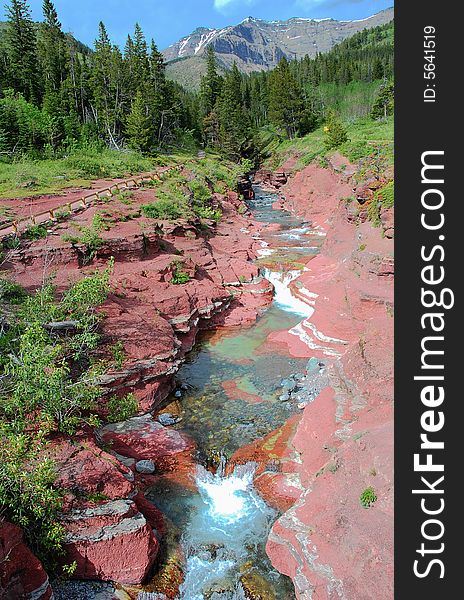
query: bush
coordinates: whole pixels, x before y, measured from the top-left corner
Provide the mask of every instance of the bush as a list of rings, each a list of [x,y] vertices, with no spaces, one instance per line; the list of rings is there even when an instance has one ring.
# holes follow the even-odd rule
[[[47,226],[43,225],[34,225],[30,226],[25,232],[23,236],[30,240],[36,240],[46,238],[48,234]]]
[[[108,415],[107,420],[112,423],[122,422],[134,416],[138,410],[138,402],[134,394],[130,393],[121,398],[114,396],[110,398],[107,405],[108,411]]]
[[[175,261],[173,264],[173,273],[172,277],[171,282],[176,285],[184,284],[190,281],[190,276],[187,272],[183,271],[183,264],[179,261]]]
[[[394,181],[391,181],[382,188],[376,191],[375,195],[375,199],[381,202],[383,208],[390,208],[394,206]]]
[[[360,500],[361,505],[365,508],[370,508],[377,500],[377,496],[373,488],[372,487],[368,487],[361,493]]]
[[[0,302],[4,302],[12,304],[18,304],[22,302],[27,296],[26,292],[22,286],[17,283],[10,280],[4,278],[0,278]]]
[[[44,431],[59,431],[70,434],[84,423],[96,423],[91,413],[100,394],[98,383],[102,368],[99,363],[89,367],[88,352],[96,347],[99,339],[97,328],[99,316],[93,308],[106,299],[109,289],[109,278],[112,267],[111,261],[107,269],[79,281],[63,294],[62,299],[56,302],[54,288],[50,283],[45,285],[32,296],[26,298],[17,314],[17,320],[12,329],[14,335],[2,337],[2,355],[6,356],[0,363],[3,378],[0,396],[0,417],[10,421],[12,429],[20,433],[35,423]],[[74,335],[59,337],[47,332],[49,322],[70,320],[77,321],[77,329]],[[79,361],[85,356],[86,360],[81,365]]]
[[[343,144],[348,141],[347,131],[344,125],[334,113],[330,113],[326,124],[324,128],[325,136],[324,140],[324,144],[327,150],[332,149],[339,148]]]
[[[194,206],[194,211],[197,216],[201,218],[216,221],[216,222],[220,220],[222,216],[222,211],[219,209],[215,209],[209,206],[203,206]]]
[[[66,358],[65,346],[54,343],[39,323],[34,323],[26,328],[20,337],[18,355],[12,355],[4,368],[6,383],[2,396],[1,414],[11,423],[14,430],[23,433],[32,421],[40,422],[43,429],[47,431],[58,431],[68,434],[73,434],[85,419],[85,415],[95,407],[95,402],[100,394],[96,376],[89,370],[76,379],[71,377],[71,369]]]
[[[84,262],[87,263],[91,262],[95,256],[98,250],[104,243],[104,241],[100,234],[106,227],[104,223],[103,218],[100,214],[95,214],[91,224],[87,226],[80,227],[80,235],[64,235],[62,240],[70,242],[72,245],[83,244],[85,247],[85,253]]]
[[[0,516],[23,528],[27,543],[42,561],[46,568],[54,567],[57,555],[63,554],[64,529],[58,522],[58,513],[62,504],[61,492],[54,488],[55,474],[53,462],[43,454],[46,449],[44,441],[40,436],[20,434],[11,431],[6,424],[0,422]]]
[[[208,201],[211,197],[211,193],[209,189],[205,184],[201,182],[196,179],[194,179],[188,183],[188,187],[193,194],[195,200],[202,203]]]
[[[141,209],[144,216],[150,218],[168,220],[175,220],[186,216],[186,209],[175,202],[165,197],[161,197],[157,202],[152,204],[142,205]]]

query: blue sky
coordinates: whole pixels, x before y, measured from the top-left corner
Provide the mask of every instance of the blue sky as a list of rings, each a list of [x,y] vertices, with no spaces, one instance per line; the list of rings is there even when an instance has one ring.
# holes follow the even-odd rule
[[[134,24],[138,21],[148,38],[154,38],[159,48],[163,49],[193,31],[196,27],[203,26],[214,28],[220,28],[239,22],[248,16],[269,20],[286,19],[294,16],[316,18],[332,17],[341,20],[361,19],[393,5],[393,0],[54,0],[65,31],[71,31],[80,41],[92,46],[97,33],[98,23],[101,19],[105,24],[114,43],[123,46],[128,33],[132,31]],[[42,0],[29,0],[35,20],[41,20]]]

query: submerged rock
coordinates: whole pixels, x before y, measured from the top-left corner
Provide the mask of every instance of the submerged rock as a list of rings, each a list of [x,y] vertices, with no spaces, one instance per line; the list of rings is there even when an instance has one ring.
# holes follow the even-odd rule
[[[168,413],[163,413],[157,416],[157,421],[163,425],[164,426],[170,426],[175,424],[180,421],[180,417],[174,416],[172,414]]]

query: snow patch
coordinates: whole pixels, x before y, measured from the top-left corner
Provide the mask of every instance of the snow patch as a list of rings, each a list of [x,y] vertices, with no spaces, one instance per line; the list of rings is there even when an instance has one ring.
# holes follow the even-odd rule
[[[208,45],[211,40],[216,34],[219,30],[213,29],[206,34],[202,34],[199,42],[194,51],[195,56],[203,47],[204,47]]]
[[[178,52],[179,57],[183,55],[186,45],[187,45],[191,38],[191,36],[188,36],[188,37],[181,41],[180,46]]]

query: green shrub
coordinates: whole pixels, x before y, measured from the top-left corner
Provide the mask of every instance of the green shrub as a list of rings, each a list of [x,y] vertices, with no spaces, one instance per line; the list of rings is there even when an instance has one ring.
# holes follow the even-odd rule
[[[121,398],[113,395],[109,400],[107,405],[108,411],[108,415],[107,420],[112,423],[122,422],[136,415],[138,411],[138,401],[134,394],[130,393]]]
[[[73,245],[82,244],[85,246],[85,253],[84,262],[87,263],[91,262],[95,256],[99,248],[105,243],[101,236],[101,232],[108,228],[104,221],[102,215],[96,213],[93,218],[92,223],[88,226],[82,226],[79,230],[81,235],[64,235],[62,239],[69,242]]]
[[[380,204],[375,196],[368,205],[367,210],[368,218],[372,223],[374,227],[379,227],[381,222],[380,215]]]
[[[45,430],[73,434],[85,419],[85,414],[95,408],[95,402],[100,393],[97,383],[97,377],[90,370],[77,379],[71,378],[71,367],[66,359],[65,346],[54,342],[38,322],[27,327],[20,337],[18,355],[12,355],[4,368],[7,392],[2,394],[2,404],[0,414],[11,423],[18,432],[25,431],[32,417],[42,423]]]
[[[202,203],[208,201],[211,197],[211,193],[208,187],[203,183],[196,179],[194,179],[188,183],[188,187],[193,194],[195,200]]]
[[[14,250],[19,248],[21,244],[21,243],[20,239],[16,236],[12,236],[5,238],[2,242],[2,247],[6,250]]]
[[[173,272],[171,282],[176,285],[184,284],[190,281],[190,276],[187,272],[183,271],[183,264],[179,261],[175,261],[173,264]]]
[[[383,208],[390,208],[394,206],[394,181],[390,181],[382,188],[378,190],[375,195],[375,199],[381,202]]]
[[[377,496],[375,492],[373,487],[368,487],[361,493],[360,497],[360,501],[361,505],[365,508],[370,508],[377,500]]]
[[[123,365],[125,359],[124,344],[120,341],[113,345],[110,349],[113,357],[114,365],[115,369],[120,369]]]
[[[324,144],[327,150],[339,148],[343,144],[348,141],[348,136],[347,131],[345,127],[339,118],[333,112],[329,114],[327,122],[324,128],[325,136],[324,140]]]
[[[69,157],[66,162],[68,167],[77,171],[78,176],[86,178],[95,178],[107,176],[109,175],[108,171],[102,163],[95,157],[77,154]]]
[[[175,220],[186,216],[186,209],[175,202],[165,197],[161,197],[157,202],[152,204],[142,205],[141,209],[144,216],[150,218],[168,220]]]
[[[53,486],[56,476],[53,462],[44,453],[46,448],[43,438],[29,434],[19,434],[10,430],[6,424],[0,422],[0,516],[23,528],[27,543],[42,561],[46,568],[54,568],[57,557],[63,553],[64,530],[58,520],[58,514],[62,504],[62,494]]]
[[[209,206],[203,206],[194,206],[194,211],[197,216],[201,218],[216,221],[216,222],[220,220],[222,216],[222,211],[219,209],[215,209]]]
[[[5,278],[0,278],[0,302],[4,302],[12,304],[18,304],[22,302],[27,296],[26,292],[22,286],[17,283]]]
[[[47,237],[48,233],[47,227],[44,225],[32,225],[25,231],[24,235],[27,239],[32,240],[36,240],[41,239]]]

